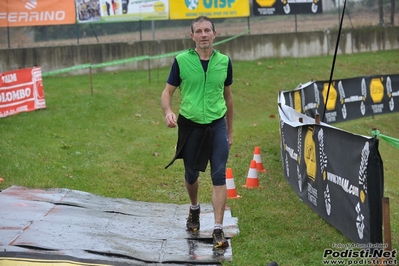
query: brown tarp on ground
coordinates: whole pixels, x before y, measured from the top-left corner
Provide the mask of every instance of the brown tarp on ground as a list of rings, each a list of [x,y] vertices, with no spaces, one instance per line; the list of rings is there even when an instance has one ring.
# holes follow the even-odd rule
[[[197,235],[188,234],[185,230],[185,224],[188,211],[188,205],[165,204],[133,201],[125,199],[103,197],[80,191],[65,189],[30,189],[23,187],[13,186],[0,192],[0,265],[15,259],[22,261],[27,259],[33,263],[36,259],[57,260],[117,265],[122,264],[144,265],[149,264],[218,264],[223,261],[232,261],[232,249],[230,240],[230,247],[223,252],[212,250],[213,213],[211,204],[201,204],[201,232]],[[231,211],[227,209],[224,216],[225,236],[229,239],[239,232],[237,218],[231,217]]]

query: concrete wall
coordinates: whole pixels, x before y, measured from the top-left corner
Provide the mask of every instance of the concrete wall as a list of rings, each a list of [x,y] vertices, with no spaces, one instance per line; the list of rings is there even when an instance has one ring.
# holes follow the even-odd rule
[[[190,38],[184,39],[153,41],[146,41],[130,43],[114,43],[49,47],[41,47],[0,50],[0,73],[20,68],[30,67],[36,65],[42,67],[42,72],[52,71],[88,63],[95,64],[145,55],[153,56],[186,49],[192,47],[194,43]],[[330,56],[334,55],[338,31],[320,32],[306,32],[256,35],[248,34],[219,45],[215,47],[228,55],[235,61],[245,61],[269,58]],[[340,38],[338,54],[347,54],[386,50],[399,49],[399,27],[373,27],[343,30]],[[149,60],[132,63],[115,65],[103,68],[94,69],[93,72],[144,69],[159,67],[170,66],[173,57]],[[74,74],[87,73],[87,69],[67,73]],[[216,41],[224,39],[220,37]]]

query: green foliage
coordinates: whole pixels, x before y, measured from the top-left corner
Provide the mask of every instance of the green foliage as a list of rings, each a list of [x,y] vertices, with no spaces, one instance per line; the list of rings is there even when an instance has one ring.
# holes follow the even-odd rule
[[[169,67],[152,71],[150,83],[147,71],[131,71],[93,75],[93,96],[90,89],[90,77],[86,75],[69,77],[47,77],[43,80],[47,105],[46,109],[0,119],[2,157],[0,161],[0,176],[5,180],[0,185],[0,190],[15,185],[36,188],[70,188],[109,197],[152,202],[187,204],[188,199],[183,180],[183,166],[180,159],[165,171],[164,167],[174,155],[177,133],[177,129],[169,129],[163,123],[164,116],[160,106],[160,97],[169,71]],[[283,176],[280,157],[277,97],[279,90],[293,90],[297,85],[313,80],[328,80],[331,72],[332,57],[297,58],[272,59],[244,62],[234,62],[234,77],[233,90],[235,106],[234,131],[234,143],[231,149],[228,164],[233,170],[235,184],[241,199],[227,200],[233,216],[238,218],[240,233],[232,238],[233,261],[225,265],[265,265],[271,261],[277,261],[281,265],[321,265],[323,249],[331,248],[334,243],[346,243],[350,241],[316,214],[299,199]],[[399,73],[398,50],[338,56],[333,78],[345,78],[381,74]],[[399,151],[381,139],[380,152],[384,162],[385,178],[385,196],[390,197],[392,241],[393,248],[397,248],[399,243],[399,186],[397,180],[399,173],[396,156]],[[356,133],[371,136],[373,128],[377,128],[383,134],[398,138],[399,127],[398,123],[399,113],[370,117],[335,125],[340,128]],[[264,165],[268,172],[259,174],[259,181],[263,189],[243,189],[255,146],[260,146]],[[208,170],[200,176],[200,202],[211,202],[211,183]],[[178,92],[175,93],[174,106],[176,113],[179,105]]]

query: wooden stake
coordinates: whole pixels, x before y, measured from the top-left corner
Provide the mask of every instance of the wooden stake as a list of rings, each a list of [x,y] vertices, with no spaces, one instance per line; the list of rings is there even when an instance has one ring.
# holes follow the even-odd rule
[[[321,115],[317,114],[315,116],[315,123],[318,125],[320,125],[320,116]]]

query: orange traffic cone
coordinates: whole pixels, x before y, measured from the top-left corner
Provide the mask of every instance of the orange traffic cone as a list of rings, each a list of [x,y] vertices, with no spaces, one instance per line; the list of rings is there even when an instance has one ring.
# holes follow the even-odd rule
[[[242,196],[237,195],[237,192],[235,186],[233,174],[232,168],[227,168],[226,171],[226,180],[227,194],[227,198],[231,199],[234,198],[239,198]]]
[[[256,188],[260,187],[257,173],[256,161],[254,160],[252,160],[250,164],[250,166],[247,177],[246,183],[247,184],[242,187],[251,188]]]
[[[256,167],[258,172],[266,172],[268,171],[264,168],[260,152],[260,148],[257,146],[256,148],[255,146],[253,160],[257,161],[256,162]]]

